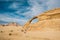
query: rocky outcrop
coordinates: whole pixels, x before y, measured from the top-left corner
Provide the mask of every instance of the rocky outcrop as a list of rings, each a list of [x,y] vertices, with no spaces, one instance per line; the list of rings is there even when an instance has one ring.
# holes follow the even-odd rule
[[[24,25],[24,28],[25,30],[32,30],[32,29],[35,29],[36,30],[37,28],[40,30],[41,30],[41,28],[48,27],[49,26],[49,27],[57,27],[56,25],[58,25],[58,27],[60,27],[60,8],[54,9],[53,10],[49,10],[50,11],[45,12],[37,16],[32,18],[30,21],[29,21]],[[37,18],[39,20],[37,23],[34,24],[31,24],[32,20],[36,19]],[[49,26],[49,25],[51,25],[51,26]],[[51,24],[54,23],[54,24]],[[55,22],[57,22],[55,23]],[[48,24],[50,24],[48,25]],[[48,26],[47,25],[48,25]],[[54,25],[54,26],[53,26]],[[60,28],[59,29],[60,29]]]

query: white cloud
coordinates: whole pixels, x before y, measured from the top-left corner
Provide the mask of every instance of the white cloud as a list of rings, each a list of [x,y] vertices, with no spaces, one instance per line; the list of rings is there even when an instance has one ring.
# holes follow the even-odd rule
[[[14,2],[8,7],[11,9],[19,10],[17,9],[19,9],[19,5],[22,5],[18,3],[20,2]]]
[[[18,11],[14,12],[17,13],[17,14],[25,16],[26,18],[33,17],[38,15],[48,9],[45,9],[45,5],[47,8],[46,1],[47,0],[32,0],[34,1],[30,0],[28,2],[30,6],[23,10],[25,10],[27,9],[31,11],[24,12],[22,15],[20,8],[19,9],[19,5],[22,5],[20,3],[16,3],[16,2],[11,5],[10,4],[10,8],[15,9]],[[17,9],[18,9],[19,10],[17,10]]]
[[[9,22],[16,22],[20,24],[20,25],[24,25],[27,21],[27,20],[20,18],[21,19],[17,18],[10,17],[6,15],[0,14],[0,21]]]
[[[47,2],[48,8],[48,9],[59,8],[60,8],[60,0],[50,0]]]
[[[31,11],[28,11],[22,14],[22,15],[31,16],[35,16],[39,14],[44,11],[45,11],[44,6],[46,6],[46,3],[43,1],[39,0],[39,1],[37,0],[32,0],[34,1],[30,0],[28,2],[31,7],[29,7],[27,8]],[[19,9],[16,13],[20,14],[20,10]],[[41,4],[37,3],[40,1],[41,2]]]
[[[37,0],[32,0],[34,1],[30,0],[28,1],[29,5],[31,5],[30,9],[29,7],[30,11],[25,12],[23,15],[24,15],[29,18],[29,17],[33,17],[38,15],[48,9],[45,9],[45,5],[47,8],[46,1],[43,1],[39,0],[39,1]],[[37,3],[40,1],[41,2],[41,4]]]

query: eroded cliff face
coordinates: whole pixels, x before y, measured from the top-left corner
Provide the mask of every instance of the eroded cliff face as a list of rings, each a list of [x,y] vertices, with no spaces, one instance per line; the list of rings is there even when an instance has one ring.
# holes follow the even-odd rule
[[[60,18],[60,8],[55,9],[51,10],[50,10],[41,14],[42,15],[37,16],[39,20],[43,20],[52,19]]]
[[[42,30],[43,27],[43,31],[45,27],[46,28],[49,29],[47,28],[52,29],[57,30],[55,29],[60,30],[60,8],[58,8],[56,9],[50,10],[39,15],[35,17],[34,17],[24,25],[24,29],[27,30],[31,30],[29,31],[34,30]],[[31,22],[35,19],[37,18],[39,21],[37,23],[31,24]],[[45,30],[46,30],[47,29],[45,29]]]

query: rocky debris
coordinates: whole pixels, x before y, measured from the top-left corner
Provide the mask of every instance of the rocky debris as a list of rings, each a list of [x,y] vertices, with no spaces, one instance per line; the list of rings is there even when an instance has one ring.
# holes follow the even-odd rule
[[[21,26],[21,25],[14,22],[10,22],[12,23],[4,24],[0,24],[0,26],[4,26],[2,27],[7,26]]]
[[[14,22],[7,24],[9,26],[20,26],[20,25]]]

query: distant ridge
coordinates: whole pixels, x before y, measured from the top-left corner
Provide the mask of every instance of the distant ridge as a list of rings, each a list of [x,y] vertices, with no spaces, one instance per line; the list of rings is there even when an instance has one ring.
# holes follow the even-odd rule
[[[4,24],[0,24],[0,26],[22,26],[20,24],[13,22],[9,22],[11,23]]]

